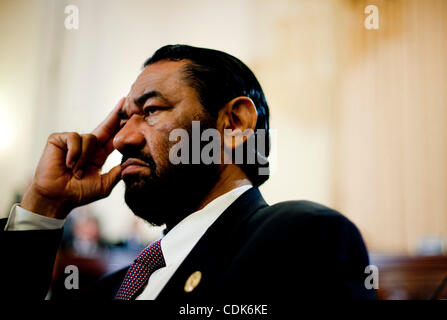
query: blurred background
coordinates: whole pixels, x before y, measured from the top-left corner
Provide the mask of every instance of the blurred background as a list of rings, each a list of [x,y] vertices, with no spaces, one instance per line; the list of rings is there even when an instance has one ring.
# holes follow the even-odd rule
[[[89,132],[103,119],[119,98],[126,94],[140,71],[143,63],[156,49],[167,44],[181,43],[223,50],[243,60],[256,74],[265,92],[271,110],[271,126],[275,131],[273,157],[273,175],[260,189],[269,203],[293,199],[305,199],[319,202],[339,210],[358,226],[370,251],[372,262],[382,267],[380,296],[389,299],[424,298],[440,293],[447,270],[446,252],[447,222],[447,0],[280,0],[175,1],[113,0],[0,0],[0,207],[1,217],[7,217],[12,203],[19,201],[32,175],[49,134],[56,131]],[[70,217],[65,245],[73,256],[88,258],[101,252],[111,260],[106,265],[95,269],[100,274],[130,262],[136,250],[160,236],[160,228],[152,228],[132,215],[123,200],[124,185],[121,181],[109,198],[78,209],[79,213]],[[66,29],[64,22],[69,14],[64,11],[69,4],[78,8],[79,29]],[[369,4],[378,8],[378,30],[364,27],[369,14],[364,11]],[[115,151],[106,164],[105,170],[120,162],[120,154]],[[127,248],[118,252],[109,248]]]

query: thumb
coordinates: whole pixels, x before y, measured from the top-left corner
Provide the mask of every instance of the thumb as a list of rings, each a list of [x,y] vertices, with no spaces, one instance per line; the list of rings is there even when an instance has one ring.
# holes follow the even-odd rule
[[[101,195],[103,198],[108,196],[111,192],[114,187],[121,179],[121,165],[116,165],[118,166],[113,167],[110,171],[101,175]]]

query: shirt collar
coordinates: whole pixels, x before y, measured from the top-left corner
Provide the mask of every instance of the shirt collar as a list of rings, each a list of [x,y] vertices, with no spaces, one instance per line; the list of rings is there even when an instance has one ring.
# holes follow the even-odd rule
[[[240,196],[246,191],[252,187],[252,185],[246,185],[235,188],[228,192],[218,197],[212,201],[203,208],[187,216],[172,229],[168,233],[162,232],[165,234],[161,241],[161,245],[165,261],[167,267],[181,263],[207,230],[226,209]]]

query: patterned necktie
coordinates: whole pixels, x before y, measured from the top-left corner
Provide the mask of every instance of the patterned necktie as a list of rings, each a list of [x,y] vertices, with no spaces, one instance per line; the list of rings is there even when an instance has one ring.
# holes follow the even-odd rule
[[[154,242],[143,250],[130,267],[118,292],[115,298],[117,300],[131,300],[139,289],[147,282],[151,274],[158,269],[166,265],[162,252],[160,243],[161,239]]]

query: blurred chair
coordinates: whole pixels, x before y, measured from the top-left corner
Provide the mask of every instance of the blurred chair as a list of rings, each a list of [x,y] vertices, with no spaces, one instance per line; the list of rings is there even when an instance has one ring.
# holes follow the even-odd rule
[[[439,299],[447,299],[447,256],[400,256],[370,255],[371,264],[376,265],[379,269],[379,289],[377,290],[378,298],[382,300],[416,300]]]

